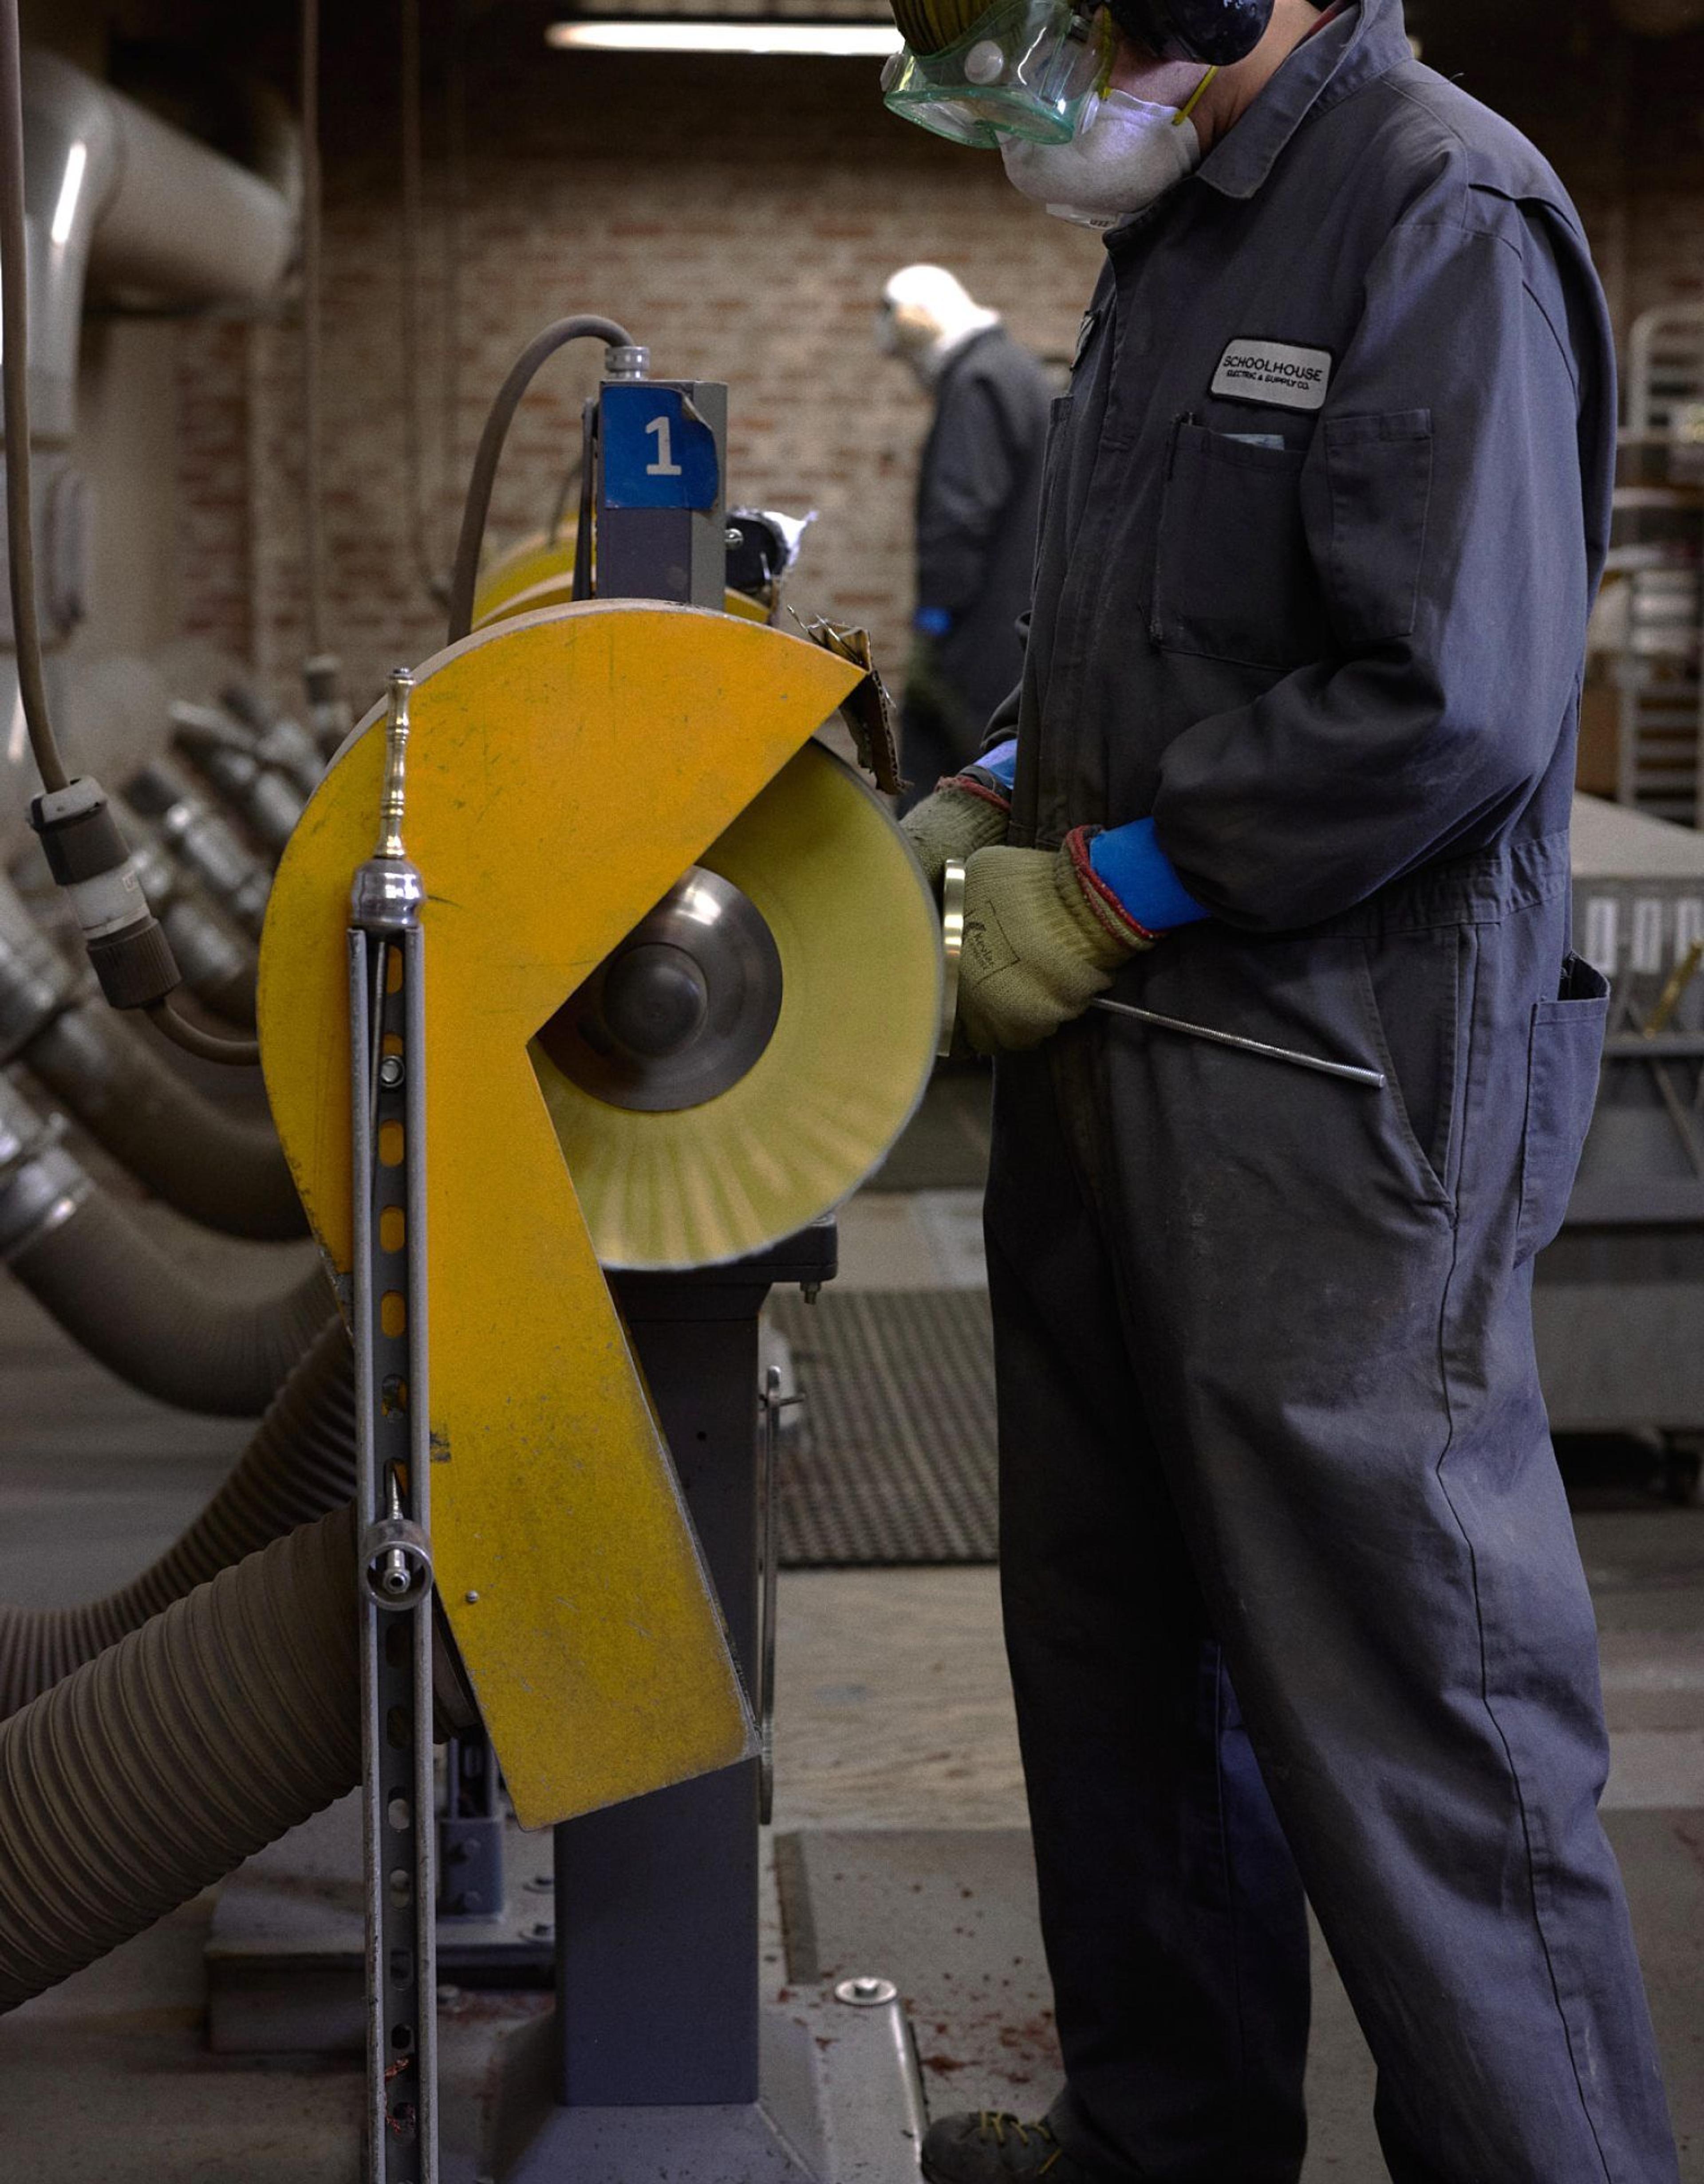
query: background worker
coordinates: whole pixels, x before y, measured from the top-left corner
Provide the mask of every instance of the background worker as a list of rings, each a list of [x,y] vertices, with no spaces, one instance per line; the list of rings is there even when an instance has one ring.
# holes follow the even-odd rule
[[[908,365],[935,401],[934,418],[920,458],[916,501],[916,600],[913,648],[902,711],[902,762],[913,804],[975,755],[994,710],[1011,690],[1022,666],[1018,620],[1027,609],[1051,388],[1041,363],[1009,336],[997,314],[976,304],[954,275],[936,265],[918,264],[897,271],[885,287],[878,326],[879,345]]]
[[[941,132],[993,147],[1026,194],[1107,231],[1107,252],[1052,454],[1023,686],[982,760],[908,822],[928,866],[969,856],[961,1023],[998,1061],[986,1225],[1000,1410],[1003,1596],[1067,2086],[1044,2123],[951,2116],[929,2131],[923,2163],[937,2184],[1142,2178],[1145,2184],[1293,2184],[1302,2164],[1310,1898],[1378,2066],[1377,2128],[1396,2184],[1672,2184],[1677,2164],[1621,1883],[1596,1811],[1607,1768],[1592,1613],[1537,1384],[1530,1262],[1559,1227],[1595,1096],[1607,989],[1568,949],[1569,823],[1583,642],[1606,543],[1616,425],[1611,334],[1577,214],[1549,167],[1514,131],[1411,58],[1398,0],[1115,0],[1102,12],[894,0],[908,47],[887,76],[889,104]],[[1127,1005],[1380,1073],[1376,1089],[1089,1010],[1104,989]]]

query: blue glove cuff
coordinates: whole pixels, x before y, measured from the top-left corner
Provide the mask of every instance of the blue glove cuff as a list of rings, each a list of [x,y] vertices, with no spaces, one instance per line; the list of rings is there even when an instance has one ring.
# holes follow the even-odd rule
[[[1161,933],[1204,920],[1212,914],[1190,895],[1157,840],[1154,819],[1148,818],[1098,833],[1090,843],[1090,863],[1095,873],[1114,894],[1131,920],[1148,932]]]
[[[950,632],[953,624],[953,617],[949,610],[943,608],[919,606],[914,613],[913,626],[919,633],[935,638],[943,638]]]
[[[1015,738],[1009,738],[980,755],[967,771],[980,772],[997,783],[1009,798],[1014,790],[1018,745]]]

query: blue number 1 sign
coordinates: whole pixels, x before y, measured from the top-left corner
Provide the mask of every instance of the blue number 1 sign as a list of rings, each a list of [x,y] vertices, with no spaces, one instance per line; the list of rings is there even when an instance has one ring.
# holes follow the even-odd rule
[[[662,508],[707,510],[716,506],[719,488],[715,438],[708,425],[690,408],[679,389],[646,382],[606,385],[601,398],[603,490],[606,504],[617,509]]]

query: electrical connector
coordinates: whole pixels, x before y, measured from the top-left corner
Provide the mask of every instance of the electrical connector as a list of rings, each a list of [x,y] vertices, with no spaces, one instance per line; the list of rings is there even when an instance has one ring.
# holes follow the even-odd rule
[[[148,908],[137,872],[104,792],[92,777],[78,777],[62,788],[42,792],[30,804],[30,823],[41,838],[53,878],[64,891],[78,919],[90,960],[108,1002],[121,1009],[148,1008],[162,1003],[182,981],[165,933]]]

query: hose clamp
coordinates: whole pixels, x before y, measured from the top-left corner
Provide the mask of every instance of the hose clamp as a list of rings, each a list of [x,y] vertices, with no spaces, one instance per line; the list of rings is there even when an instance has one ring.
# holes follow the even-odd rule
[[[412,1609],[431,1593],[433,1583],[433,1568],[429,1542],[420,1527],[406,1518],[391,1515],[368,1526],[362,1541],[362,1571],[368,1591],[377,1607],[394,1613]]]
[[[17,1056],[67,1002],[75,984],[75,972],[37,927],[27,905],[5,880],[0,878],[0,1064]]]
[[[54,1115],[43,1128],[34,1143],[8,1167],[0,1165],[0,1258],[8,1262],[68,1221],[87,1201],[93,1186],[80,1162],[58,1142],[63,1119]]]

